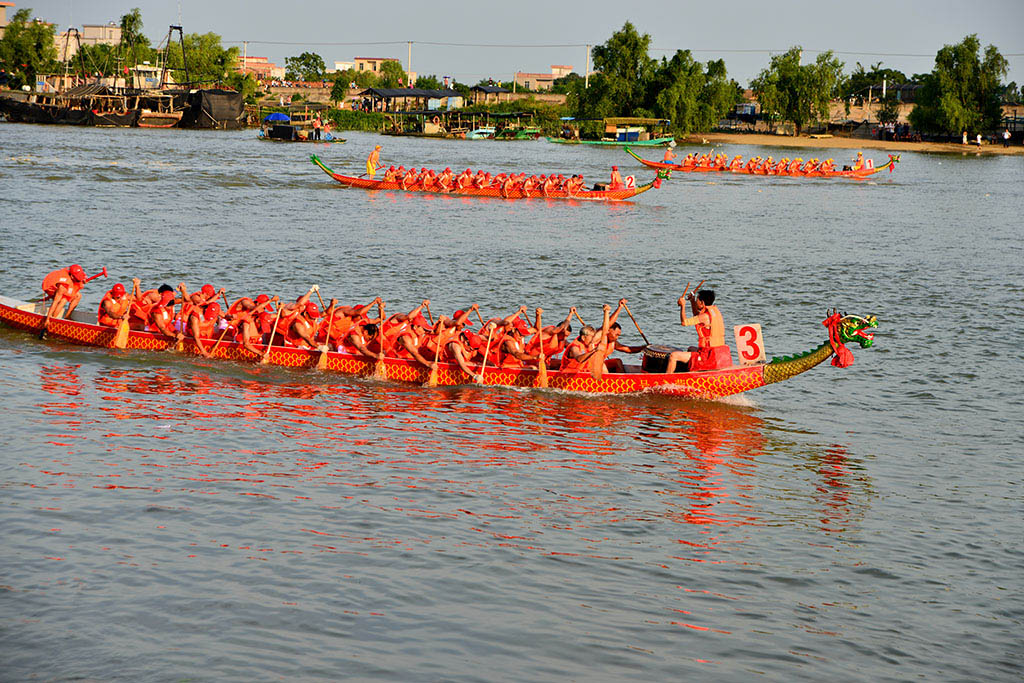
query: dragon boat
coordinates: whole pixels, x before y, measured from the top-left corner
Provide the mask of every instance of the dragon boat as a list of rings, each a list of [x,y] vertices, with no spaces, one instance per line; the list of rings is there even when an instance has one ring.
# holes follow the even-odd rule
[[[850,178],[865,178],[887,169],[891,173],[896,165],[900,160],[900,155],[888,155],[888,161],[880,166],[876,166],[870,162],[867,167],[856,170],[838,170],[825,173],[816,170],[810,173],[770,170],[750,170],[744,167],[732,169],[725,165],[702,166],[694,165],[686,166],[678,164],[648,160],[638,155],[626,146],[625,151],[645,166],[662,171],[668,171],[690,173],[726,173],[742,175],[819,178],[845,177]]]
[[[571,194],[564,190],[555,190],[544,196],[538,189],[532,194],[528,194],[517,188],[505,195],[500,188],[496,187],[454,189],[447,192],[440,189],[426,189],[419,187],[404,189],[400,182],[343,175],[335,172],[328,167],[315,155],[311,155],[310,160],[327,174],[342,185],[370,190],[394,190],[406,192],[482,197],[505,199],[549,199],[595,201],[623,201],[628,200],[651,189],[660,187],[663,175],[659,173],[652,181],[642,185],[614,190],[584,190]]]
[[[844,368],[853,362],[852,353],[844,344],[857,343],[863,348],[872,347],[876,318],[833,313],[824,323],[828,330],[828,340],[803,353],[774,358],[769,361],[708,371],[671,373],[650,371],[660,358],[662,369],[670,347],[649,347],[653,353],[644,352],[644,365],[625,365],[626,372],[616,373],[606,372],[598,379],[586,373],[551,370],[547,371],[547,388],[597,394],[661,394],[690,398],[715,399],[747,391],[785,380],[805,372],[833,357],[832,365]],[[529,388],[542,386],[540,371],[532,368],[487,367],[478,378],[469,377],[456,363],[438,362],[437,386],[452,386],[472,384]],[[71,319],[51,319],[46,329],[46,338],[85,346],[113,349],[116,329],[95,324],[95,314],[76,310]],[[26,302],[0,296],[0,321],[12,328],[38,334],[43,331],[48,302]],[[352,376],[374,376],[376,361],[358,354],[329,351],[326,356],[326,371]],[[322,351],[274,345],[266,355],[268,364],[290,368],[317,368]],[[413,361],[385,356],[382,362],[388,380],[409,384],[425,384],[431,371]],[[175,341],[157,333],[131,330],[124,349],[135,351],[165,352],[175,350]],[[225,340],[214,345],[212,358],[252,364],[259,361],[239,343]],[[181,352],[186,355],[200,355],[193,340],[185,340]]]

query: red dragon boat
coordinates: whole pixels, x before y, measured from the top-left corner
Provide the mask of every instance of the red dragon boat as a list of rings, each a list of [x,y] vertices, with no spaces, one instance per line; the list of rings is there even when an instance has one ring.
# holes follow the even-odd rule
[[[875,166],[871,161],[867,167],[856,170],[839,170],[828,172],[814,171],[810,173],[771,170],[769,171],[749,170],[743,166],[733,169],[721,164],[709,166],[701,166],[695,165],[685,166],[678,164],[648,160],[641,157],[627,147],[624,150],[645,166],[664,171],[691,173],[726,173],[738,175],[776,176],[785,177],[824,178],[842,177],[847,178],[865,178],[887,169],[891,173],[896,165],[900,160],[900,155],[888,155],[889,161],[880,166]]]
[[[852,354],[843,344],[855,342],[865,349],[873,345],[873,334],[869,330],[878,326],[874,316],[864,317],[834,313],[826,321],[829,339],[807,352],[749,365],[741,365],[710,371],[672,373],[644,371],[643,366],[628,365],[624,373],[607,373],[596,379],[589,374],[548,370],[548,388],[597,394],[628,394],[651,393],[693,398],[714,399],[739,393],[784,380],[807,371],[834,356],[833,365],[844,367],[853,362]],[[86,346],[112,349],[116,329],[95,324],[95,314],[76,310],[71,319],[51,319],[46,331],[47,338]],[[48,302],[26,302],[0,296],[0,321],[10,327],[38,334],[43,330]],[[540,387],[539,370],[530,368],[487,367],[477,383],[491,386]],[[375,370],[375,360],[346,352],[328,352],[326,371],[353,376],[372,376]],[[291,368],[316,368],[321,354],[319,350],[272,346],[267,357],[269,364]],[[413,361],[385,357],[382,361],[388,380],[410,384],[425,384],[431,371]],[[162,352],[174,351],[175,341],[160,334],[131,330],[127,337],[126,350]],[[246,363],[258,362],[240,343],[224,341],[214,347],[213,358]],[[437,386],[467,385],[475,382],[454,363],[439,362],[437,377]],[[655,351],[649,357],[645,350],[644,365],[650,367],[648,360],[664,359],[669,347],[649,347]],[[185,340],[182,353],[193,356],[200,353],[193,340]]]
[[[404,190],[399,182],[386,182],[382,180],[342,175],[334,172],[315,155],[311,155],[311,161],[336,181],[345,186],[373,190],[392,190],[420,193],[483,197],[502,199],[549,199],[595,201],[623,201],[628,200],[651,189],[660,187],[662,176],[656,176],[651,182],[630,188],[611,190],[584,190],[570,195],[566,190],[552,191],[546,196],[537,191],[528,195],[518,188],[511,191],[507,196],[502,194],[501,189],[495,187],[454,189],[448,192],[438,189],[424,189],[417,187]]]

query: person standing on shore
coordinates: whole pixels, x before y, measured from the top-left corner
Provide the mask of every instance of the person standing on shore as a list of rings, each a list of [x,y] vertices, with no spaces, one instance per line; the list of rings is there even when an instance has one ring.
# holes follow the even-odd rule
[[[962,134],[962,144],[967,146],[968,142],[967,132],[965,129]]]
[[[1011,134],[1006,127],[1002,135],[1003,143],[1003,148],[1008,148],[1011,136]]]

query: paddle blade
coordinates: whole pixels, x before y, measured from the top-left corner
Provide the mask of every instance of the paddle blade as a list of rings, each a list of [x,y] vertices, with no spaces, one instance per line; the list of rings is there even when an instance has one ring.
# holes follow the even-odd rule
[[[431,369],[428,379],[427,384],[428,387],[436,387],[438,383],[438,370],[436,367]]]
[[[548,379],[546,363],[542,359],[539,364],[539,369],[537,385],[540,388],[548,388]]]
[[[319,370],[327,370],[328,353],[326,345],[323,350],[322,350],[318,359],[317,366]]]
[[[126,347],[129,335],[129,326],[127,320],[121,320],[118,324],[117,329],[112,344],[113,348],[121,349],[125,349]]]
[[[388,378],[387,368],[382,359],[376,361],[372,375],[373,378],[380,380],[387,380]]]
[[[590,373],[592,378],[597,381],[602,380],[604,368],[604,354],[600,352],[594,355],[590,360]]]

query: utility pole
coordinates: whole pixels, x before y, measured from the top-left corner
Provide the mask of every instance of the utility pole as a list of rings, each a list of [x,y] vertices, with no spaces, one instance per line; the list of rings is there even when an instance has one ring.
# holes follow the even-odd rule
[[[586,47],[585,64],[586,62],[585,71],[585,90],[589,87],[590,58],[590,47],[589,43]]]
[[[884,101],[886,99],[887,85],[887,79],[883,76],[882,97],[881,99]]]
[[[412,74],[411,63],[411,54],[413,41],[408,41],[407,74],[407,84],[411,87]]]

